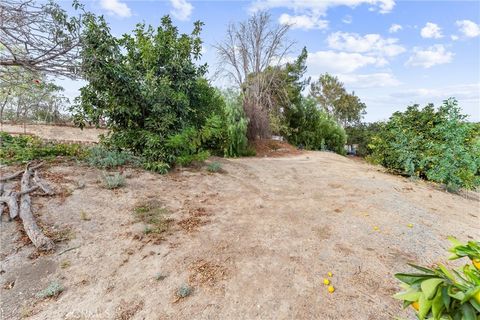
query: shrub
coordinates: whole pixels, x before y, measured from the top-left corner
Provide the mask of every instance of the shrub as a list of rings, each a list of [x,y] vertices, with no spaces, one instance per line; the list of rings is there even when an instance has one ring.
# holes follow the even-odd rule
[[[89,149],[88,155],[86,159],[89,165],[105,169],[113,168],[127,164],[131,164],[138,165],[141,160],[137,157],[133,156],[133,154],[127,151],[110,150],[103,146],[94,146]]]
[[[219,172],[222,168],[222,167],[221,163],[217,162],[212,162],[207,165],[207,171],[212,172]]]
[[[372,137],[378,133],[382,127],[383,123],[379,122],[375,122],[371,123],[360,123],[344,127],[347,135],[347,144],[350,145],[357,144],[356,155],[363,157],[370,155],[372,151],[369,147]]]
[[[433,268],[422,267],[414,265],[409,265],[418,271],[414,273],[399,273],[394,276],[402,282],[401,286],[404,291],[393,296],[395,298],[403,301],[404,307],[412,306],[414,309],[418,318],[422,320],[426,318],[434,320],[449,319],[456,319],[475,320],[480,317],[480,242],[476,241],[471,241],[466,244],[462,244],[454,238],[449,238],[454,245],[450,250],[453,254],[449,259],[458,259],[466,256],[470,258],[472,264],[466,264],[460,269],[452,272],[443,265]]]
[[[0,163],[5,164],[26,163],[33,160],[43,159],[50,160],[60,156],[70,157],[78,159],[82,159],[86,156],[86,152],[82,146],[78,144],[67,144],[48,142],[43,142],[40,138],[33,136],[13,136],[4,132],[0,132]]]
[[[187,284],[184,284],[178,288],[176,294],[178,299],[179,298],[185,298],[191,295],[193,291],[193,288]]]
[[[36,298],[43,299],[51,297],[57,297],[60,293],[64,291],[64,287],[59,283],[55,281],[50,283],[48,287],[43,290],[42,290],[36,294]]]
[[[227,141],[223,151],[226,157],[236,157],[246,155],[248,147],[247,131],[248,123],[239,96],[232,92],[228,92],[224,95],[225,99],[225,121]]]
[[[462,115],[455,99],[447,99],[437,111],[431,103],[420,111],[418,105],[409,106],[405,112],[396,112],[381,128],[378,134],[373,137],[369,146],[373,152],[369,158],[372,162],[380,164],[392,170],[412,176],[423,178],[446,185],[447,189],[453,191],[463,188],[473,189],[480,184],[480,149],[479,126],[465,121],[466,116]]]
[[[110,174],[104,173],[102,177],[103,187],[107,189],[116,189],[124,186],[125,184],[125,177],[119,173],[117,172],[112,175]]]
[[[300,105],[290,108],[287,120],[289,124],[290,130],[286,133],[288,141],[293,144],[311,150],[326,150],[333,151],[340,154],[345,154],[344,146],[346,141],[346,135],[344,130],[335,120],[325,113],[317,108],[316,102],[312,99],[308,98],[304,98]]]

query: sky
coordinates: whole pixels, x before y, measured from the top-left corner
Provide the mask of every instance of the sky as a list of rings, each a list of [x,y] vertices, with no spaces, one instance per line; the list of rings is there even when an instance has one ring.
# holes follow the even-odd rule
[[[219,67],[214,45],[222,41],[228,24],[246,20],[257,10],[268,10],[274,23],[292,25],[287,37],[295,43],[290,58],[296,57],[304,46],[308,49],[307,74],[314,80],[321,74],[327,72],[337,76],[344,84],[348,91],[354,91],[367,106],[366,122],[387,120],[393,112],[404,110],[408,105],[433,103],[437,106],[450,97],[456,97],[464,113],[469,115],[470,121],[480,121],[480,1],[410,1],[388,0],[272,0],[232,1],[212,0],[208,1],[174,0],[129,1],[125,0],[83,0],[87,10],[104,16],[111,27],[112,33],[117,36],[128,33],[141,21],[158,27],[162,15],[170,14],[181,32],[189,33],[193,28],[193,21],[200,20],[205,23],[202,34],[204,45],[202,61],[209,64],[209,76],[214,85],[225,85],[225,80],[214,79],[214,73]],[[83,83],[69,80],[60,80],[70,98],[75,97]],[[62,0],[61,5],[71,13],[71,2]]]

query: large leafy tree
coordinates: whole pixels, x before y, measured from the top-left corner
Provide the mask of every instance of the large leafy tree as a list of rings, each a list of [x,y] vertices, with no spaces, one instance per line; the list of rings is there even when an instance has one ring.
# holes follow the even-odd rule
[[[327,73],[321,75],[317,81],[311,84],[310,90],[310,94],[318,103],[323,110],[334,117],[338,122],[345,126],[357,123],[360,121],[365,113],[366,105],[356,96],[354,92],[350,93],[347,92],[342,82],[339,81],[338,78]]]
[[[6,1],[0,0],[0,79],[4,82],[16,79],[10,75],[18,72],[18,70],[26,70],[30,72],[51,74],[72,77],[78,76],[78,57],[81,41],[80,36],[82,15],[69,17],[66,12],[55,1],[49,1],[45,3],[40,3],[30,0],[12,0]],[[75,9],[83,10],[82,6],[75,0],[73,4]],[[91,15],[82,11],[83,17]]]
[[[86,122],[97,124],[103,119],[110,130],[110,136],[105,140],[115,147],[128,149],[147,158],[149,161],[174,162],[172,152],[168,150],[168,138],[186,129],[199,128],[205,124],[209,115],[221,105],[220,97],[204,78],[207,69],[206,65],[196,65],[201,56],[202,42],[200,36],[202,22],[195,22],[192,34],[180,34],[168,15],[163,17],[158,28],[138,24],[134,31],[119,38],[112,37],[110,30],[103,17],[91,17],[85,23],[81,55],[82,61],[82,73],[88,84],[81,89],[81,96],[73,110],[76,123],[82,127]]]

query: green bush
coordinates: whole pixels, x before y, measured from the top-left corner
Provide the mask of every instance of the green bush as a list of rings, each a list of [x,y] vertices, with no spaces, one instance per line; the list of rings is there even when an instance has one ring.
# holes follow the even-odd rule
[[[113,174],[104,173],[102,176],[102,183],[104,188],[109,189],[116,189],[124,186],[125,184],[125,177],[119,173],[117,172]]]
[[[132,155],[130,152],[126,151],[110,150],[105,147],[101,146],[94,146],[89,149],[89,153],[86,159],[89,165],[105,169],[113,168],[129,164],[136,165],[140,164],[140,159]]]
[[[480,184],[480,148],[479,125],[465,121],[466,116],[462,115],[456,100],[451,98],[445,101],[437,111],[431,103],[421,110],[418,105],[409,106],[405,112],[395,112],[386,124],[382,126],[377,135],[373,137],[369,146],[373,152],[369,158],[372,162],[380,164],[388,168],[401,173],[426,179],[446,185],[448,190],[455,191],[461,188],[473,189]]]
[[[87,153],[85,149],[80,144],[68,144],[48,142],[44,142],[40,138],[33,136],[13,136],[4,132],[0,132],[0,164],[7,164],[26,163],[30,161],[42,159],[51,160],[58,156],[72,157],[74,158],[81,159],[85,157]]]
[[[57,297],[60,293],[64,291],[64,287],[59,283],[55,281],[54,281],[50,283],[48,287],[43,290],[42,290],[36,294],[36,298],[43,299],[53,297]]]
[[[381,128],[383,124],[380,122],[375,122],[371,123],[359,123],[354,125],[346,126],[345,129],[347,136],[347,144],[350,145],[357,144],[356,155],[363,157],[370,155],[372,151],[369,147],[371,141],[373,136],[377,134]]]
[[[346,135],[344,129],[332,118],[324,112],[319,110],[315,101],[310,98],[304,98],[299,105],[291,107],[287,116],[288,125],[290,129],[286,134],[288,141],[297,146],[312,150],[329,150],[341,154],[345,154],[344,146],[346,142]]]
[[[212,162],[207,165],[207,171],[212,172],[219,172],[222,168],[222,167],[221,163],[217,162]]]

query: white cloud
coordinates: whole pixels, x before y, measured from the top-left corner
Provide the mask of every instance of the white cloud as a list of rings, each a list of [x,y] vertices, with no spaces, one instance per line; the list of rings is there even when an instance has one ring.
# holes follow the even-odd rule
[[[404,28],[401,25],[397,24],[392,24],[389,29],[389,33],[395,33],[399,31]]]
[[[451,35],[451,39],[454,41],[458,40],[460,38],[456,35]]]
[[[405,48],[397,43],[399,39],[389,38],[382,38],[382,36],[378,34],[367,34],[363,36],[355,33],[336,32],[329,35],[327,39],[328,46],[333,49],[342,50],[351,52],[368,53],[383,56],[392,57],[405,52]]]
[[[170,12],[172,16],[179,20],[188,20],[192,14],[193,8],[192,4],[190,3],[186,0],[170,0],[170,2],[173,8]]]
[[[464,36],[469,37],[476,37],[480,35],[480,26],[474,22],[469,20],[463,20],[459,21],[456,21],[456,24],[459,28],[459,30]]]
[[[347,24],[351,24],[353,21],[353,19],[351,15],[346,15],[342,20],[343,23]]]
[[[436,65],[450,63],[455,53],[448,51],[443,45],[437,44],[426,49],[422,49],[417,47],[413,49],[413,54],[406,63],[406,65],[415,66],[419,66],[425,68],[429,68]]]
[[[380,58],[363,55],[359,53],[337,52],[329,50],[327,51],[318,51],[309,53],[307,60],[308,69],[310,74],[320,74],[325,72],[338,73],[349,73],[366,66],[371,65],[380,65],[384,64],[384,60]]]
[[[429,22],[427,22],[425,26],[421,30],[421,36],[424,38],[439,38],[443,37],[442,32],[441,34],[441,29],[437,24]]]
[[[397,86],[402,83],[391,73],[383,72],[378,73],[364,74],[337,74],[337,77],[344,83],[348,86],[355,88],[367,88],[390,87]]]
[[[362,4],[368,4],[381,13],[387,13],[391,11],[395,5],[395,0],[255,0],[251,6],[251,11],[263,10],[275,8],[288,8],[296,11],[307,10],[311,10],[323,16],[330,7],[342,6],[355,7]]]
[[[290,15],[285,13],[280,16],[279,21],[280,24],[286,24],[291,25],[292,29],[303,29],[307,30],[312,29],[326,29],[328,26],[328,21],[321,19],[320,16],[310,15]]]
[[[100,0],[100,4],[103,9],[107,10],[108,14],[120,16],[118,17],[129,17],[132,15],[131,10],[127,5],[127,4],[122,2],[118,0]]]
[[[467,84],[455,85],[439,88],[420,88],[391,93],[390,96],[397,98],[418,98],[441,99],[445,99],[449,97],[454,97],[460,100],[467,101],[476,100],[476,101],[480,100],[480,82],[475,84]]]

